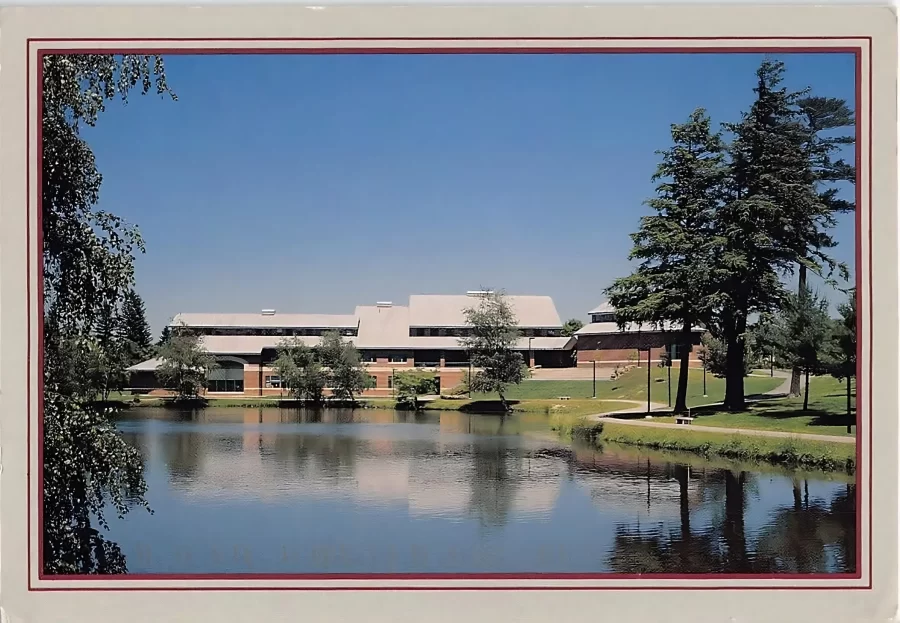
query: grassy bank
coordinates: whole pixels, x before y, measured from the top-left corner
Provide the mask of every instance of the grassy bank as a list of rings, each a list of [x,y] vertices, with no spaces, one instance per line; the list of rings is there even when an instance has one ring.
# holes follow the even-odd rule
[[[613,421],[591,422],[583,419],[561,417],[551,425],[562,436],[576,437],[600,445],[607,443],[621,444],[668,451],[689,452],[705,457],[715,456],[742,461],[764,462],[801,468],[855,473],[855,445],[822,441],[813,441],[794,438],[780,438],[707,432],[687,427],[683,430],[631,426],[626,424],[617,424]]]
[[[593,395],[594,384],[592,380],[557,381],[553,380],[528,380],[516,387],[510,388],[507,397],[514,400],[555,399],[561,396],[568,396],[574,399],[590,399]],[[598,378],[596,385],[596,399],[601,400],[629,400],[647,402],[647,368],[634,368],[613,381],[607,376]],[[706,373],[706,396],[704,396],[703,370],[690,368],[686,403],[691,407],[717,402],[724,400],[725,381]],[[651,402],[668,404],[668,370],[654,365],[650,370]],[[784,379],[752,376],[745,379],[745,391],[747,395],[761,394],[773,390],[783,383]],[[671,388],[673,402],[677,391],[679,368],[673,367],[671,371]],[[497,395],[473,395],[473,399],[494,400]]]
[[[695,418],[692,425],[731,428],[738,428],[850,437],[856,435],[855,415],[848,417],[846,413],[846,384],[827,375],[827,377],[815,377],[810,380],[809,410],[803,411],[803,398],[779,398],[752,403],[745,412],[726,412],[716,408],[702,409],[691,413]],[[673,417],[653,417],[654,422],[675,422]],[[855,410],[855,394],[850,404]],[[847,432],[847,424],[851,425],[851,432]]]

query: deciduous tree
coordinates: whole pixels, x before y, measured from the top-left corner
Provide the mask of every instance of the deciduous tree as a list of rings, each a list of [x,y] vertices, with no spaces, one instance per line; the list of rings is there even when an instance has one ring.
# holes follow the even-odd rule
[[[353,344],[343,340],[339,333],[334,330],[324,335],[318,351],[322,365],[327,368],[330,388],[335,399],[348,401],[352,404],[357,396],[367,389],[373,386],[373,379],[368,373],[361,359],[359,352]]]
[[[273,367],[278,371],[283,387],[287,388],[295,399],[300,400],[313,404],[318,404],[322,402],[326,385],[328,381],[328,373],[323,368],[315,350],[305,344],[297,338],[289,338],[281,342],[278,347],[278,355]]]
[[[417,411],[421,409],[420,397],[433,394],[437,391],[436,375],[430,372],[417,370],[400,371],[394,375],[393,385],[396,392],[398,404],[405,406]]]
[[[198,399],[203,391],[208,385],[208,374],[217,367],[214,357],[207,352],[203,345],[201,336],[184,326],[177,329],[159,351],[160,364],[156,371],[157,377],[163,386],[175,392],[177,400],[190,401]]]
[[[126,560],[119,547],[106,539],[97,527],[105,528],[108,511],[122,515],[135,505],[146,505],[142,498],[146,488],[141,455],[118,435],[106,414],[84,403],[77,390],[81,371],[73,368],[72,348],[89,338],[104,307],[117,305],[133,283],[133,255],[144,248],[139,233],[113,214],[96,209],[101,181],[92,150],[79,131],[84,125],[93,126],[108,103],[115,99],[126,100],[130,92],[170,94],[160,57],[76,54],[43,56],[41,208],[43,228],[44,325],[43,462],[43,571],[48,574],[99,574],[127,572]]]
[[[520,352],[514,350],[520,338],[518,322],[512,307],[503,292],[486,291],[486,294],[481,295],[477,304],[464,310],[467,325],[471,327],[471,333],[459,340],[460,345],[469,352],[472,364],[477,370],[469,381],[470,389],[476,392],[497,393],[504,411],[509,411],[510,407],[505,396],[509,386],[519,384],[528,377],[529,371]]]

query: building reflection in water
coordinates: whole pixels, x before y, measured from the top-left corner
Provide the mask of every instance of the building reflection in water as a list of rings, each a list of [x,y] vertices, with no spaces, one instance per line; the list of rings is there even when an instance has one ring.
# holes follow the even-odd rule
[[[469,522],[499,541],[525,550],[533,544],[517,535],[525,528],[542,539],[575,538],[565,532],[575,530],[592,544],[585,551],[599,551],[595,559],[580,562],[593,570],[623,573],[798,573],[851,572],[855,563],[855,492],[852,477],[794,474],[611,447],[601,450],[550,442],[544,418],[472,416],[457,412],[419,414],[380,410],[318,412],[270,409],[208,409],[199,414],[175,416],[141,408],[142,415],[123,424],[123,435],[142,450],[149,467],[164,464],[171,494],[183,496],[180,505],[255,503],[261,516],[276,504],[310,508],[331,501],[353,504],[360,517],[384,509],[404,511],[409,520]]]

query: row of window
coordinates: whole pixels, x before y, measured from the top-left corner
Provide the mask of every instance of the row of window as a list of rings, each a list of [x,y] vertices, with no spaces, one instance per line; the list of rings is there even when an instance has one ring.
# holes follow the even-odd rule
[[[591,314],[591,323],[609,323],[616,322],[616,317],[615,313],[608,312]]]
[[[471,328],[426,328],[416,327],[409,330],[409,337],[469,337],[472,333]],[[560,329],[539,329],[528,328],[518,330],[523,337],[558,337],[562,334]]]
[[[265,388],[272,388],[277,389],[282,388],[282,382],[279,375],[265,375]],[[241,381],[238,389],[236,384],[229,387],[233,387],[236,389],[213,389],[212,380],[210,386],[210,391],[217,392],[223,392],[234,391],[243,392],[243,384]],[[388,376],[386,379],[386,385],[387,389],[393,389],[393,376]],[[377,377],[369,375],[373,382],[373,387],[378,388]],[[217,385],[217,387],[226,387],[223,385]]]
[[[202,335],[209,336],[257,336],[274,337],[307,336],[320,337],[330,332],[337,332],[344,337],[358,337],[358,329],[354,328],[337,329],[329,328],[221,328],[199,327],[193,329]]]

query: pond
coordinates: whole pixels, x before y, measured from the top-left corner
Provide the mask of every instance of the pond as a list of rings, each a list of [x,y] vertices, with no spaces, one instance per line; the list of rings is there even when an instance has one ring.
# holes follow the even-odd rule
[[[116,422],[123,435],[144,455],[151,513],[137,508],[120,521],[112,517],[109,537],[121,545],[131,573],[189,574],[212,573],[712,573],[850,573],[855,565],[855,486],[853,477],[842,473],[809,473],[607,445],[597,448],[558,439],[545,415],[480,416],[453,412],[411,413],[372,409],[358,411],[218,408],[189,413],[147,407],[126,411]]]

